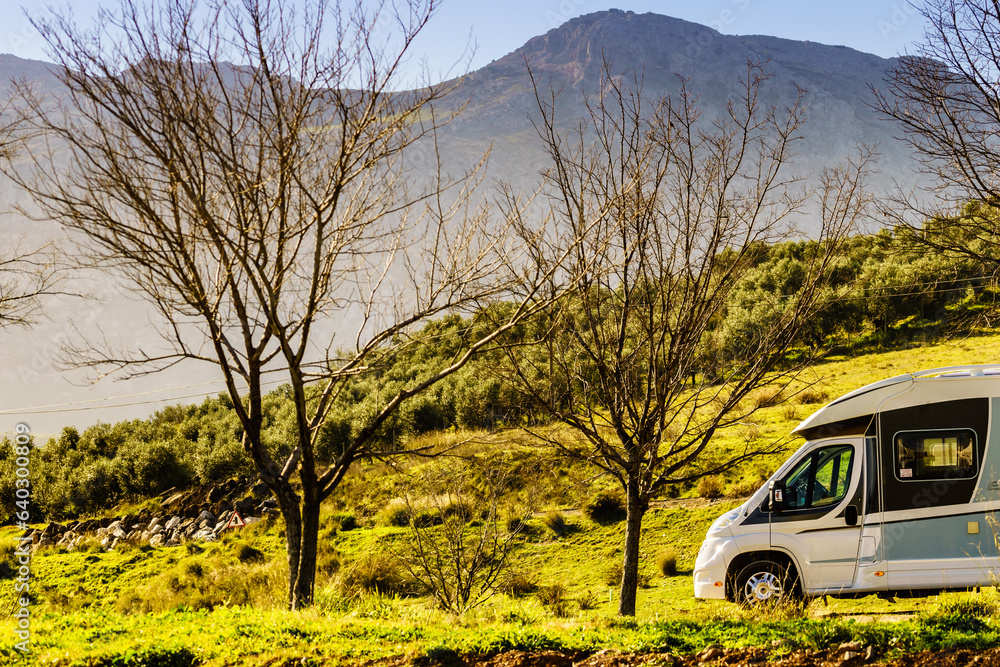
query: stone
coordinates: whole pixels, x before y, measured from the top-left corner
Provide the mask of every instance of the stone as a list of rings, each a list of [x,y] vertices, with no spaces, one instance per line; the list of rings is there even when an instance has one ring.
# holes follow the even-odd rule
[[[256,504],[252,497],[248,496],[240,500],[235,503],[235,510],[240,512],[242,514],[248,513],[254,509]]]
[[[150,546],[156,547],[163,546],[166,542],[163,535],[162,530],[161,532],[153,535],[149,540]]]
[[[161,506],[169,506],[178,505],[182,503],[185,498],[187,494],[185,492],[181,492],[173,495],[168,498],[161,503]]]
[[[165,525],[165,530],[169,531],[173,531],[175,529],[179,526],[181,522],[181,518],[177,516],[173,516]]]
[[[720,658],[724,655],[723,646],[716,644],[714,644],[707,647],[696,656],[702,662],[714,661]]]
[[[217,539],[217,538],[213,531],[206,529],[202,529],[197,531],[191,536],[194,540],[199,541],[213,541]]]
[[[198,515],[197,520],[199,522],[206,521],[210,521],[214,523],[216,521],[216,517],[211,511],[205,510]]]
[[[147,529],[151,531],[162,522],[161,517],[155,517],[148,523]]]

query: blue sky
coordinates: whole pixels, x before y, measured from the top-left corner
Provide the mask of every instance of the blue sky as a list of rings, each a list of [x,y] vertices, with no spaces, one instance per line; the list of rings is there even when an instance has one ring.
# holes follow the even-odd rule
[[[576,16],[610,8],[664,14],[706,25],[727,34],[760,34],[846,46],[887,57],[910,51],[923,34],[923,20],[907,0],[699,0],[505,0],[499,2],[476,0],[443,0],[436,16],[422,36],[415,52],[425,57],[432,73],[443,73],[462,59],[471,38],[475,48],[469,68],[475,69],[514,50],[532,37],[543,33]],[[20,3],[8,1],[0,12],[0,52],[33,59],[45,59],[42,41],[24,15],[43,16],[54,7],[65,7],[68,0],[27,0]],[[72,0],[74,14],[81,23],[93,16],[102,0]],[[466,69],[463,61],[458,70]]]

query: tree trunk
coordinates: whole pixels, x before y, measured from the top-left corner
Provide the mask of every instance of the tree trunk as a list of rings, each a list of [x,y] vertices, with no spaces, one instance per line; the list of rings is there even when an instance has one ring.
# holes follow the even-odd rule
[[[291,486],[286,483],[281,485],[276,489],[271,489],[275,495],[284,521],[288,570],[288,579],[287,598],[289,608],[293,610],[300,608],[297,591],[302,551],[303,524],[299,500]]]
[[[291,610],[298,610],[312,605],[314,600],[314,589],[317,554],[320,504],[313,490],[304,491],[302,507],[302,518],[297,572],[290,571],[289,575],[292,591],[289,602]]]
[[[638,582],[639,550],[642,520],[645,512],[646,505],[641,496],[638,480],[629,478],[627,489],[627,508],[625,542],[618,614],[622,616],[635,616]]]

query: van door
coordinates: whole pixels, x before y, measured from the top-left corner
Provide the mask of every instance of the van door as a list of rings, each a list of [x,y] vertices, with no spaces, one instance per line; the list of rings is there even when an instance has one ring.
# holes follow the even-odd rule
[[[838,591],[852,586],[856,573],[862,527],[863,453],[863,437],[822,441],[804,453],[783,478],[784,500],[782,510],[770,513],[771,547],[790,553],[797,562],[804,592]]]

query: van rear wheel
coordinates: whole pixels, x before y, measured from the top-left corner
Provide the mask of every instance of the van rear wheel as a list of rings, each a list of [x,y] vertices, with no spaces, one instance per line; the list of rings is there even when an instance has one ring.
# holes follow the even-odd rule
[[[797,600],[799,596],[795,585],[795,581],[787,567],[774,561],[763,560],[752,563],[741,570],[737,577],[735,590],[737,601],[741,604],[749,606],[772,605],[781,602]]]

